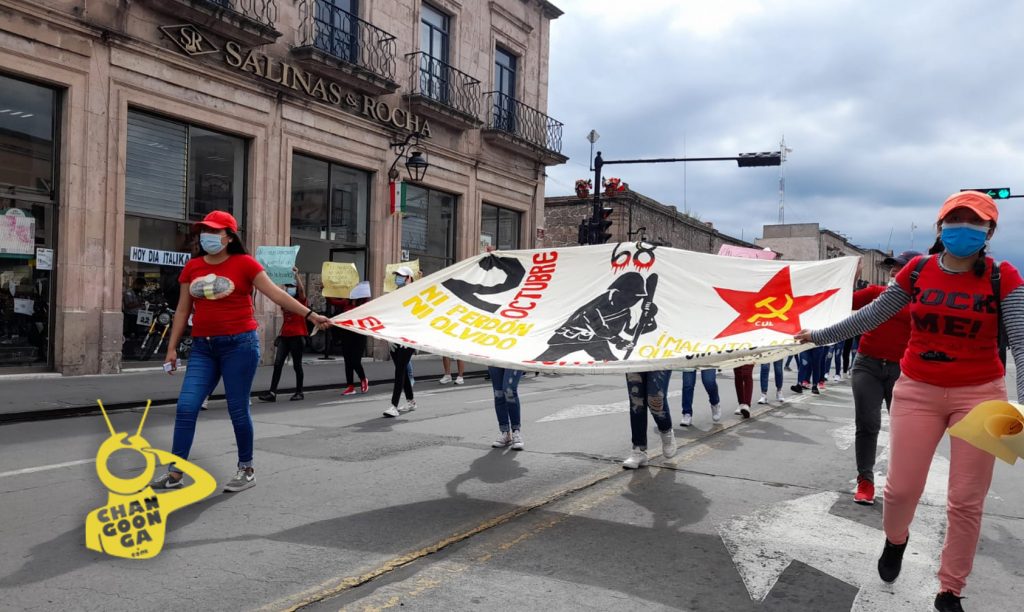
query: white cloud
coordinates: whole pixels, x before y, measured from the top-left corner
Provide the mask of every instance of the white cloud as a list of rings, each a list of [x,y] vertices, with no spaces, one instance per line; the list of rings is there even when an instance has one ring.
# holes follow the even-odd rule
[[[944,197],[962,187],[1009,186],[1024,195],[1024,115],[1019,108],[1024,86],[1016,77],[1024,46],[1018,23],[1024,23],[1024,4],[996,0],[931,2],[911,0],[895,4],[880,1],[738,0],[713,3],[688,0],[562,0],[556,3],[566,12],[552,26],[549,114],[566,123],[563,152],[573,158],[569,164],[549,169],[548,195],[570,194],[574,180],[588,175],[589,144],[584,137],[593,127],[603,135],[597,146],[607,159],[679,156],[716,156],[775,149],[782,134],[793,151],[785,168],[787,221],[817,221],[869,248],[890,243],[898,251],[909,247],[911,222],[918,224],[914,247],[928,247],[935,213]],[[739,169],[731,163],[693,163],[687,167],[686,205],[724,231],[750,238],[778,217],[778,168]],[[637,191],[683,208],[682,166],[676,165],[608,167]],[[1002,202],[1002,221],[993,244],[996,254],[1024,266],[1024,243],[1012,234],[1024,219],[1024,199]]]

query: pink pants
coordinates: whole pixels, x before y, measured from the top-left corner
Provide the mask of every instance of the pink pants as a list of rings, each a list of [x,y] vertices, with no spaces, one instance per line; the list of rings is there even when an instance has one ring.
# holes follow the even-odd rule
[[[891,409],[890,432],[890,462],[884,494],[883,526],[887,539],[894,544],[904,543],[908,539],[909,527],[924,489],[929,468],[937,446],[947,429],[959,421],[976,405],[986,400],[1007,399],[1005,380],[1001,378],[979,385],[963,387],[938,387],[902,376],[895,384]],[[947,530],[938,576],[942,590],[959,595],[971,571],[980,531],[984,502],[992,479],[994,456],[978,449],[958,438],[951,438],[951,451],[947,501]]]

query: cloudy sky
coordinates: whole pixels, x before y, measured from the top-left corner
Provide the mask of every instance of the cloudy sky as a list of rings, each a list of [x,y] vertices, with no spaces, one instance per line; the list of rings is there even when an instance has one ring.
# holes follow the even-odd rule
[[[555,0],[565,14],[552,23],[549,114],[564,123],[563,152],[571,161],[548,170],[547,195],[571,195],[575,179],[589,177],[590,145],[585,135],[596,128],[604,158],[731,156],[741,152],[776,150],[782,136],[792,150],[785,165],[785,222],[813,222],[846,235],[861,247],[910,249],[912,223],[916,250],[924,250],[933,242],[935,216],[942,199],[961,188],[1007,186],[1024,196],[1024,87],[1019,63],[1024,56],[1024,3],[1001,0],[946,1],[750,0],[705,1],[691,0]],[[634,190],[713,222],[719,230],[750,240],[761,235],[763,225],[778,222],[779,168],[738,168],[733,162],[687,163],[685,186],[683,164],[605,167],[605,175],[620,176]],[[1024,198],[1001,202],[1001,219],[990,253],[1024,268]]]

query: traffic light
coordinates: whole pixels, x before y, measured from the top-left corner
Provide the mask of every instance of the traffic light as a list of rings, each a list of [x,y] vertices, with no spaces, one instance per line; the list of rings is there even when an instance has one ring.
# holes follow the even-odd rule
[[[747,153],[742,153],[738,155],[737,161],[738,167],[778,166],[781,165],[781,151],[773,152]]]
[[[615,210],[609,206],[601,206],[600,209],[594,209],[599,214],[598,218],[592,218],[590,224],[591,228],[590,232],[591,244],[604,244],[613,236],[608,230],[613,223],[610,217]]]
[[[583,219],[580,223],[578,227],[578,243],[581,245],[586,245],[590,243],[590,231],[587,219]]]
[[[959,191],[975,191],[987,194],[990,197],[994,199],[1007,199],[1012,195],[1009,187],[1000,187],[998,188],[988,188],[966,189],[962,189]]]

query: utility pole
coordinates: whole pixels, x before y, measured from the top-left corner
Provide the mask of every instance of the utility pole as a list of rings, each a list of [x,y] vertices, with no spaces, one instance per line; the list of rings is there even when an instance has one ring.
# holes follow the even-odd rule
[[[779,198],[778,221],[779,225],[784,224],[785,220],[784,214],[785,196],[784,162],[786,161],[787,153],[793,151],[785,146],[784,134],[780,142],[780,159],[779,192],[780,200]]]

